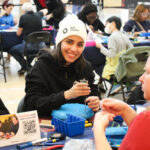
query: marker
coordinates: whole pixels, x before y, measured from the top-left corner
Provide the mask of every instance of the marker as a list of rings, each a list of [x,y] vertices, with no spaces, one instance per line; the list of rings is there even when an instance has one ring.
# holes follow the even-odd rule
[[[21,149],[32,146],[38,143],[40,143],[48,140],[46,139],[48,138],[44,138],[34,141],[26,143],[21,145],[17,145],[17,149]]]
[[[92,123],[87,123],[86,122],[85,127],[89,127],[93,125]]]

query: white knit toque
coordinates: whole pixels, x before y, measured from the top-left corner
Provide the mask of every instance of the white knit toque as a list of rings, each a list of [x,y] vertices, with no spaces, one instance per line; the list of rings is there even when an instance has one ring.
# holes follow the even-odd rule
[[[56,38],[56,48],[57,46],[61,41],[70,36],[75,35],[79,36],[84,40],[84,44],[86,42],[87,34],[86,28],[84,23],[80,20],[79,20],[77,16],[73,14],[66,16],[59,24],[59,28]]]

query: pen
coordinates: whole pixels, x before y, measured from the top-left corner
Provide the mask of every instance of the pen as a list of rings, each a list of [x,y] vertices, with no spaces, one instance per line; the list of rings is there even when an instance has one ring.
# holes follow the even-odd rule
[[[23,144],[19,145],[17,145],[17,149],[22,149],[28,147],[29,147],[38,143],[42,142],[47,141],[47,138],[44,138],[34,141]]]

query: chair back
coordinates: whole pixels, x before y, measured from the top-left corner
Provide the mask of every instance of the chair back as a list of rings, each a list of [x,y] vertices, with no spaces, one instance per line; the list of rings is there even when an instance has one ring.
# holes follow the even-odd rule
[[[129,49],[122,54],[119,58],[119,62],[114,75],[112,77],[112,81],[110,89],[107,91],[105,97],[109,97],[109,96],[114,85],[114,83],[120,84],[121,86],[122,96],[124,101],[126,101],[125,93],[124,88],[124,87],[128,88],[129,87],[128,83],[136,81],[138,81],[139,77],[144,73],[144,68],[148,57],[150,53],[150,47],[148,46],[143,46],[139,47],[134,47]],[[131,91],[127,91],[128,95]]]
[[[146,64],[147,59],[150,54],[150,47],[148,46],[142,46],[138,47],[134,47],[129,49],[124,53],[120,56],[119,61],[119,63],[116,70],[115,75],[115,76],[117,80],[118,81],[123,80],[121,79],[125,78],[129,80],[133,80],[131,81],[138,79],[140,75],[142,75],[144,72],[145,62]]]
[[[36,31],[38,32],[33,32],[28,35],[25,40],[27,44],[28,43],[36,43],[43,42],[50,43],[51,41],[51,36],[50,32],[44,31]]]

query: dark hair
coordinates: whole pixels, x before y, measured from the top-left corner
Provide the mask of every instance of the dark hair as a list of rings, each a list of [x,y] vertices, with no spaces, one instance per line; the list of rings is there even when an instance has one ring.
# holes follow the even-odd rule
[[[45,1],[48,11],[48,13],[52,13],[53,14],[53,18],[54,18],[58,21],[62,20],[64,16],[65,12],[65,8],[63,2],[60,0],[47,0]]]
[[[84,22],[84,23],[87,22],[86,15],[87,15],[93,12],[97,13],[97,9],[96,5],[92,4],[88,4],[86,5],[85,5],[81,12],[78,14],[78,18]]]
[[[18,120],[17,116],[15,115],[13,115],[12,118],[16,118],[14,119]]]
[[[50,54],[54,57],[54,60],[55,58],[60,66],[64,66],[66,62],[62,54],[61,49],[61,43],[59,43],[57,47],[58,48],[54,50],[46,49],[44,50],[48,50]],[[83,68],[85,67],[86,63],[86,61],[84,57],[83,56],[82,54],[75,62],[70,65],[73,65],[75,69],[75,71],[76,73],[81,74],[82,74],[84,69]]]
[[[121,19],[119,17],[113,16],[109,18],[108,18],[106,22],[112,23],[110,22],[115,22],[116,26],[116,27],[119,31],[122,25]]]
[[[12,2],[8,0],[7,0],[3,2],[2,5],[3,10],[6,5],[6,7],[13,6],[14,6],[13,2]]]

